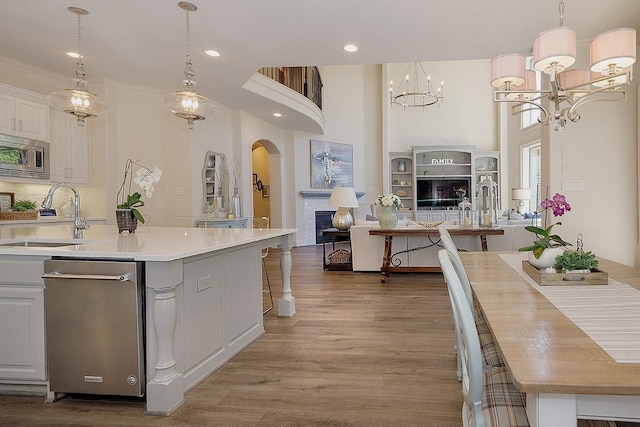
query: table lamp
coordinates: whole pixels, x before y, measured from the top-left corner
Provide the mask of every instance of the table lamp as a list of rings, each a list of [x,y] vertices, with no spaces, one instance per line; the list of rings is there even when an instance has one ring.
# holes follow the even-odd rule
[[[348,208],[354,208],[359,206],[355,192],[352,187],[334,187],[331,194],[328,204],[329,207],[337,207],[338,209],[333,217],[332,226],[340,230],[348,230],[354,223],[353,217]]]
[[[525,214],[525,201],[530,200],[530,188],[512,188],[512,198],[515,202],[516,208],[518,214]]]

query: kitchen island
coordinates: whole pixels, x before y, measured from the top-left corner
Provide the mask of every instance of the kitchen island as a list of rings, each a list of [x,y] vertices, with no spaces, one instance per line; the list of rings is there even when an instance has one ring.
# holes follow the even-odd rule
[[[184,394],[252,342],[263,333],[261,251],[269,246],[281,249],[282,294],[278,304],[278,317],[292,317],[295,313],[295,300],[290,287],[291,251],[295,229],[208,229],[156,227],[140,227],[135,234],[118,234],[116,226],[96,225],[85,231],[82,239],[74,240],[72,226],[54,226],[0,229],[0,304],[7,308],[0,315],[0,338],[11,340],[0,352],[0,392],[45,393],[50,400],[56,396],[48,388],[46,364],[44,301],[46,296],[42,277],[45,259],[55,259],[139,261],[144,262],[145,294],[146,405],[148,414],[169,415],[184,402]],[[43,247],[37,245],[57,243],[62,246]]]

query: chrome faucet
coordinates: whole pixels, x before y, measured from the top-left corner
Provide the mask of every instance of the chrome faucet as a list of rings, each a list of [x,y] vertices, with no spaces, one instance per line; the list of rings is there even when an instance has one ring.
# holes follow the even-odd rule
[[[81,218],[80,209],[80,196],[78,191],[71,183],[58,183],[52,186],[42,203],[42,208],[50,209],[51,207],[53,196],[57,189],[61,187],[66,187],[72,190],[74,194],[74,203],[75,207],[74,216],[74,238],[83,238],[82,231],[90,228],[90,227],[85,218]]]

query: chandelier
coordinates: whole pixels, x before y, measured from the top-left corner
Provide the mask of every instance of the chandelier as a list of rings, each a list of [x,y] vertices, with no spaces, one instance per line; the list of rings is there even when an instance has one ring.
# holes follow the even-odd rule
[[[204,120],[206,114],[210,114],[215,112],[215,106],[211,100],[195,92],[194,88],[197,83],[193,78],[194,74],[192,67],[190,55],[190,28],[189,13],[197,10],[196,6],[187,2],[178,2],[179,7],[186,11],[186,25],[187,49],[184,74],[185,78],[182,82],[184,89],[172,93],[166,96],[161,102],[172,111],[176,116],[187,120],[187,125],[188,129],[193,129],[195,120]]]
[[[87,91],[88,82],[85,78],[85,74],[81,44],[81,17],[90,14],[87,10],[76,7],[68,7],[67,10],[77,15],[77,47],[78,47],[75,73],[76,77],[71,80],[76,86],[72,89],[66,89],[54,92],[50,96],[50,103],[52,108],[76,116],[78,126],[84,126],[85,118],[97,117],[98,113],[106,110],[109,106],[97,96]]]
[[[444,81],[441,81],[437,90],[435,90],[431,82],[431,76],[426,73],[421,63],[415,62],[408,67],[403,80],[398,87],[398,92],[394,94],[393,87],[393,81],[389,80],[389,93],[391,106],[395,104],[402,106],[404,109],[421,107],[422,108],[443,102],[444,96],[443,91]]]
[[[565,10],[564,0],[559,3],[560,22],[558,27],[540,33],[534,41],[533,50],[533,67],[537,70],[549,75],[550,90],[537,90],[534,70],[525,70],[526,57],[520,54],[507,54],[494,57],[491,62],[491,85],[499,89],[494,92],[494,101],[513,103],[512,114],[517,114],[537,109],[541,112],[537,122],[546,125],[552,124],[554,131],[564,130],[567,119],[576,122],[581,118],[577,111],[578,107],[594,101],[611,101],[626,100],[626,92],[616,90],[632,81],[632,67],[636,59],[636,30],[631,28],[621,28],[603,32],[590,41],[590,72],[586,70],[566,70],[576,62],[576,32],[562,24]]]

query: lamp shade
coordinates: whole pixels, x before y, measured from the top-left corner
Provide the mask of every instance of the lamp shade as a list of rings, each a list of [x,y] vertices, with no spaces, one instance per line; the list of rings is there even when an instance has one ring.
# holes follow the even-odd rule
[[[590,50],[591,70],[595,72],[608,73],[615,73],[620,71],[620,69],[628,67],[634,64],[636,60],[636,30],[632,28],[619,28],[602,33],[595,37],[590,44]]]
[[[328,204],[329,207],[341,207],[354,208],[359,206],[357,198],[354,189],[351,187],[334,187],[331,194]]]
[[[526,70],[526,81],[522,84],[513,88],[513,92],[522,91],[537,91],[536,72],[533,70]],[[505,95],[505,99],[530,99],[539,95],[537,92],[528,93],[524,93],[509,93]]]
[[[589,86],[590,76],[590,72],[586,70],[567,70],[558,75],[560,87],[565,90],[569,89],[584,90],[588,90],[590,85]]]
[[[491,83],[493,87],[500,88],[507,86],[515,87],[524,84],[526,80],[525,67],[526,57],[521,54],[514,53],[510,54],[499,55],[491,60]]]
[[[529,200],[530,198],[530,189],[528,188],[512,188],[512,200]]]
[[[575,63],[576,57],[576,34],[574,30],[566,27],[556,27],[539,34],[534,41],[533,54],[534,69],[550,74],[553,67],[558,72],[569,67]]]

